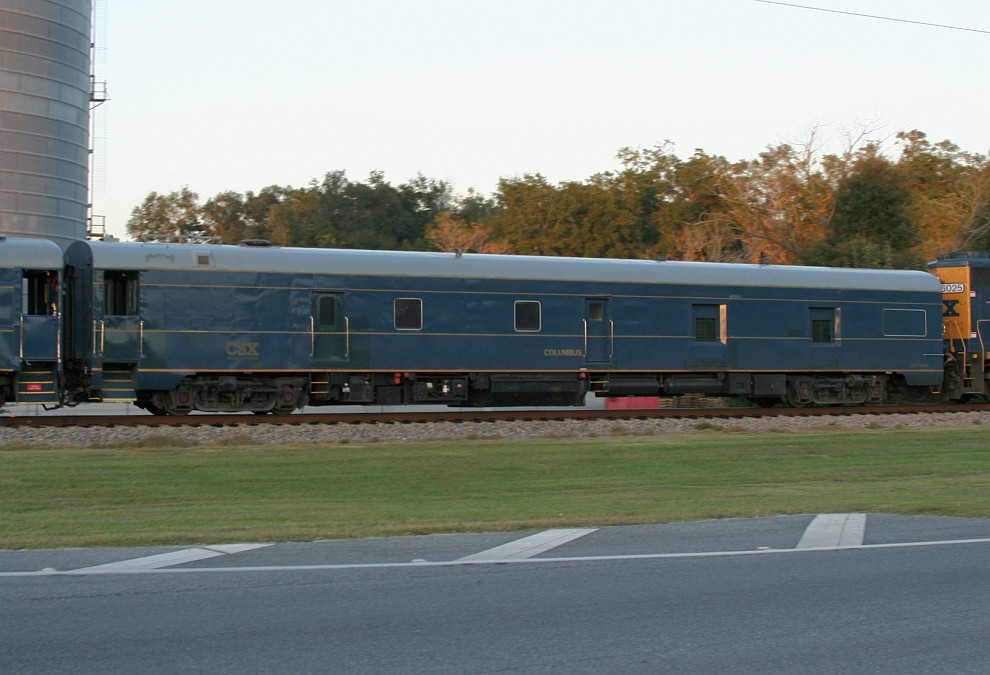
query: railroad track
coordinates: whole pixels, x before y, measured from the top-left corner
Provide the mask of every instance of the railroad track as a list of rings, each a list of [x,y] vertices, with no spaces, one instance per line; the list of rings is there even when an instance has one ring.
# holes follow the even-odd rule
[[[736,419],[766,417],[829,417],[863,415],[881,416],[903,414],[981,412],[990,411],[990,404],[940,405],[899,405],[789,408],[673,408],[630,410],[611,410],[578,408],[559,410],[476,410],[464,409],[421,412],[373,412],[276,415],[200,414],[170,417],[147,415],[67,415],[21,416],[10,414],[0,417],[0,427],[94,427],[139,426],[155,427],[200,426],[227,427],[267,425],[342,425],[407,424],[441,422],[548,421],[556,420],[635,419]]]

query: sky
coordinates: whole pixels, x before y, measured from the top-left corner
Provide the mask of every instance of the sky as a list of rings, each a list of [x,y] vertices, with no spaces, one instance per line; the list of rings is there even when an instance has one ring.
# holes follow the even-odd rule
[[[990,15],[987,0],[800,0],[801,5],[976,29],[965,31],[783,6],[752,0],[287,0],[171,0],[166,3],[95,0],[96,80],[106,81],[109,100],[94,111],[93,213],[107,217],[107,231],[124,239],[130,213],[153,191],[162,194],[188,187],[204,201],[224,191],[255,192],[269,185],[301,187],[339,169],[360,183],[376,170],[395,186],[419,175],[449,182],[456,194],[495,192],[499,179],[540,173],[553,183],[582,179],[621,167],[615,156],[622,147],[650,148],[669,140],[680,157],[687,158],[697,149],[733,160],[754,158],[769,145],[806,142],[813,128],[819,138],[841,146],[849,131],[865,127],[895,150],[893,133],[919,128],[933,141],[950,140],[971,153],[990,151],[990,85],[984,71],[990,59],[990,32]]]

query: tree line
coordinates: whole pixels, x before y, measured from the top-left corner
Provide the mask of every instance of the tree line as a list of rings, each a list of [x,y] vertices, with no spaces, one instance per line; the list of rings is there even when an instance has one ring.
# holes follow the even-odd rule
[[[926,261],[954,250],[990,250],[990,161],[986,155],[964,151],[948,140],[933,143],[920,130],[896,133],[893,151],[885,150],[884,143],[866,140],[866,131],[846,137],[844,150],[824,153],[815,129],[804,143],[772,145],[753,159],[733,162],[699,149],[683,160],[669,141],[647,149],[622,148],[616,155],[621,168],[554,185],[539,173],[501,179],[491,197],[472,191],[457,197],[447,182],[418,176],[394,187],[377,171],[364,182],[351,181],[343,171],[334,171],[302,188],[271,186],[254,193],[223,192],[203,202],[188,187],[168,194],[151,193],[132,213],[126,231],[137,240],[149,234],[215,236],[228,243],[261,238],[283,246],[455,251],[566,256],[668,259],[918,269]]]

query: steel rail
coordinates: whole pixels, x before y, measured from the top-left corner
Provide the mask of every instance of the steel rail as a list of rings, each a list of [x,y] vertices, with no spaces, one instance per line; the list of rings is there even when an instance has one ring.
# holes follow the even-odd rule
[[[102,427],[125,426],[215,426],[219,427],[273,425],[405,424],[443,422],[550,421],[558,420],[631,419],[719,419],[723,420],[774,417],[843,417],[863,415],[880,416],[900,414],[990,412],[990,404],[970,404],[960,405],[941,404],[937,405],[894,405],[786,408],[671,408],[649,409],[531,409],[483,410],[459,409],[424,412],[395,412],[297,413],[285,415],[213,414],[193,414],[181,416],[129,415],[67,415],[21,416],[9,414],[0,417],[0,427]]]

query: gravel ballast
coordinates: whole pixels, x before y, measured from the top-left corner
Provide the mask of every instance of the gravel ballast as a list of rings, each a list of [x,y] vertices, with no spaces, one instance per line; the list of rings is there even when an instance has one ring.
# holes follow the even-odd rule
[[[732,419],[668,419],[517,421],[344,424],[234,424],[227,426],[142,427],[138,426],[102,427],[8,427],[0,429],[0,446],[88,447],[93,448],[147,444],[150,437],[158,445],[168,445],[167,440],[175,440],[178,445],[325,445],[494,439],[519,440],[538,438],[597,438],[621,436],[653,436],[670,433],[731,432],[770,433],[868,429],[959,428],[990,424],[990,412],[899,414],[895,415],[853,414],[839,416],[759,417]]]

